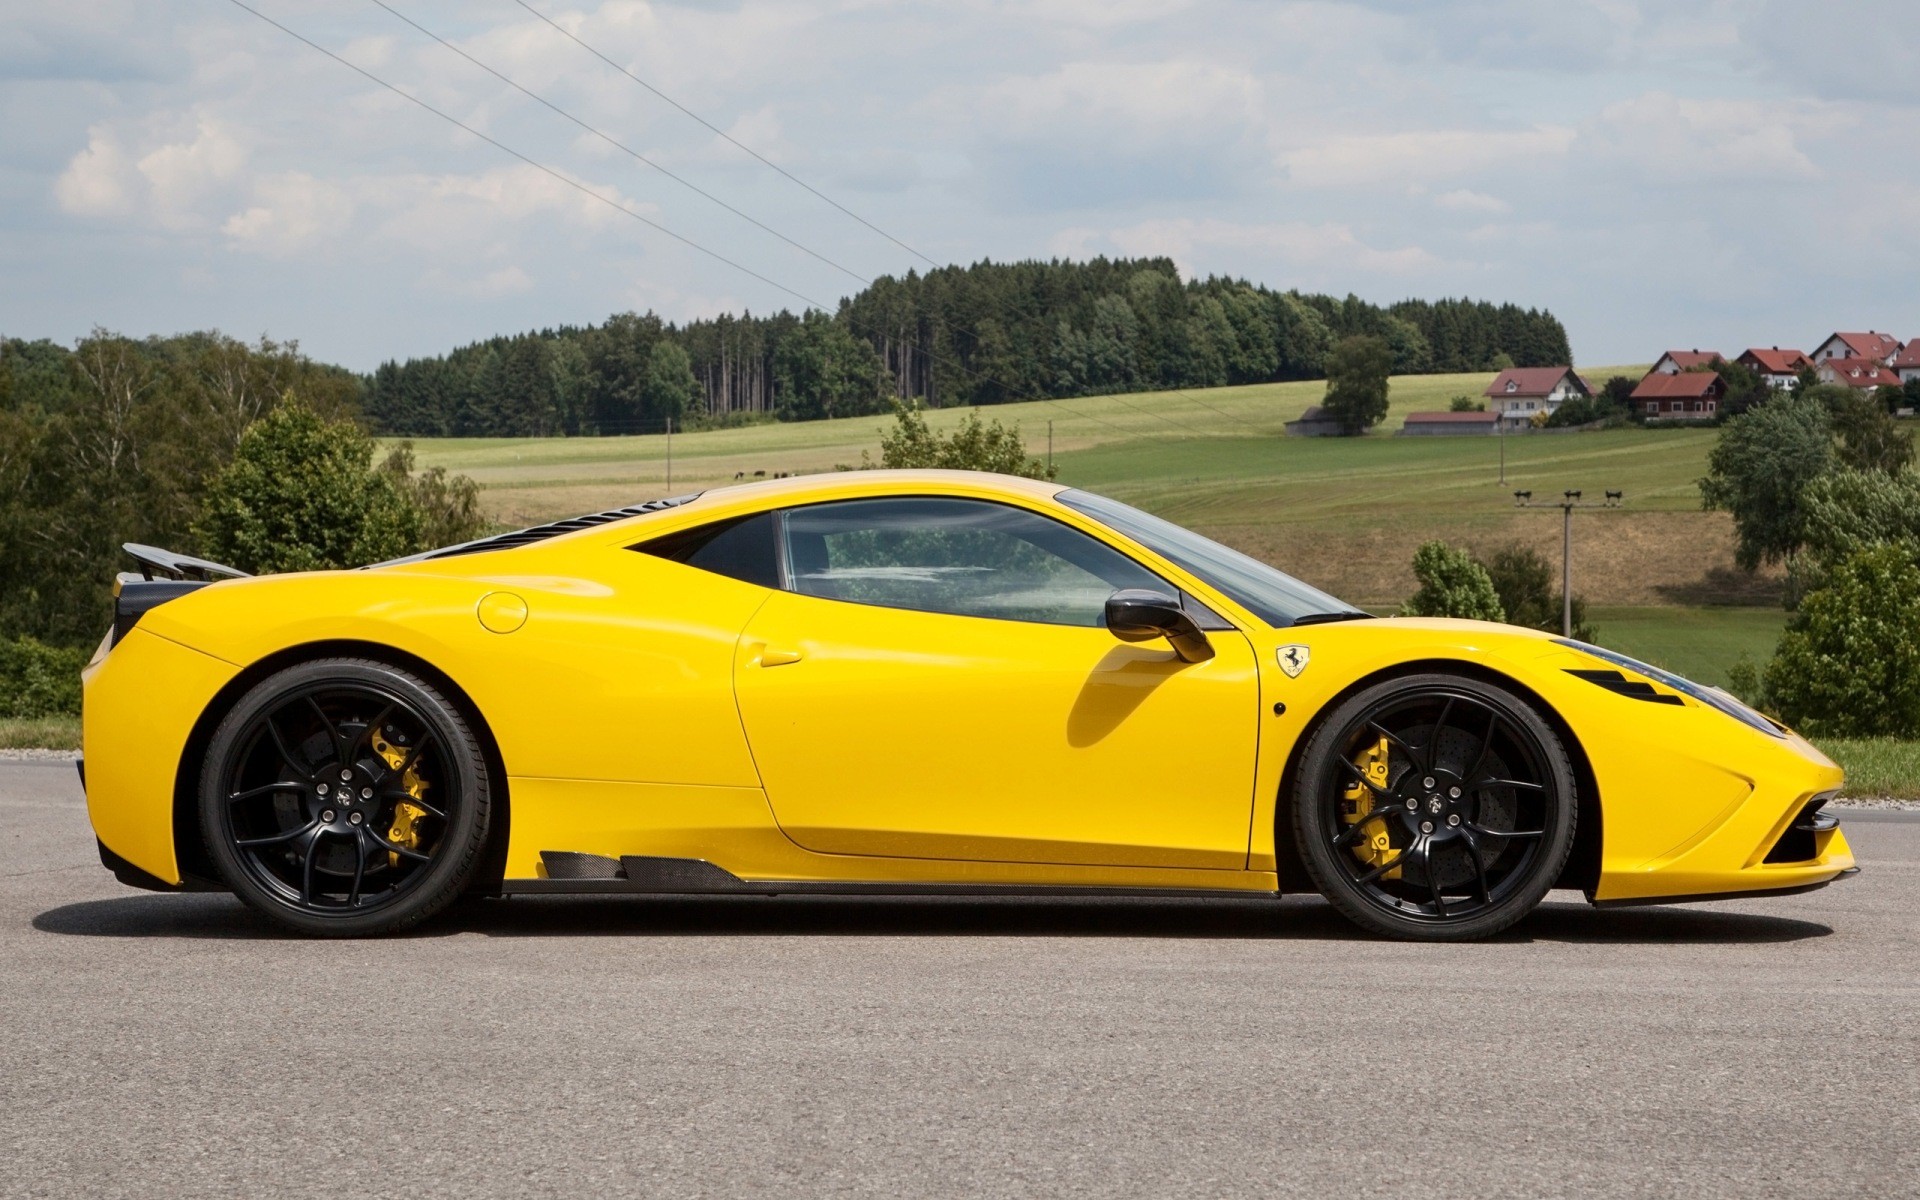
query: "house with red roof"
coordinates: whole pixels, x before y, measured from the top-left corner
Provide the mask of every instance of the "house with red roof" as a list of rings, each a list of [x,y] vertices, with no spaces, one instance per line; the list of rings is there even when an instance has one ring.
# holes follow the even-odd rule
[[[1668,350],[1655,363],[1649,373],[1677,374],[1685,371],[1712,367],[1713,362],[1723,360],[1723,356],[1716,351],[1702,351],[1696,348],[1692,350]]]
[[[1821,382],[1841,385],[1862,390],[1888,386],[1899,386],[1901,380],[1892,368],[1879,361],[1847,357],[1822,360],[1815,369]]]
[[[1791,387],[1797,380],[1801,370],[1812,366],[1811,360],[1801,351],[1774,346],[1770,348],[1748,348],[1735,362],[1761,375],[1771,388],[1779,390]]]
[[[1860,359],[1887,365],[1901,348],[1900,340],[1894,336],[1876,331],[1862,332],[1834,332],[1810,356],[1816,364],[1836,359]]]
[[[1672,374],[1653,372],[1646,376],[1630,395],[1631,402],[1651,421],[1706,421],[1714,418],[1725,392],[1725,383],[1717,372],[1694,370]]]
[[[1489,407],[1507,428],[1529,424],[1537,413],[1550,414],[1568,399],[1592,396],[1591,387],[1569,366],[1507,368],[1482,393],[1489,401]]]
[[[1915,338],[1907,343],[1891,361],[1889,365],[1903,383],[1920,378],[1920,338]]]

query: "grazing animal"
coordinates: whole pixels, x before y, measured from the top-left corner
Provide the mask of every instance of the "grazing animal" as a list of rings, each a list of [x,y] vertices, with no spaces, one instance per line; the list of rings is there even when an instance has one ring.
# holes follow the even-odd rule
[[[737,471],[733,478],[736,480],[742,480],[745,476],[745,471]]]
[[[753,474],[755,478],[764,478],[767,473],[763,470],[756,470]]]

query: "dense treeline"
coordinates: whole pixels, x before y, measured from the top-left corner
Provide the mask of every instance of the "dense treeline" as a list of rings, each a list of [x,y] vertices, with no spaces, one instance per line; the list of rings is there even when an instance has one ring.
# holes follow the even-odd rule
[[[551,329],[477,343],[437,357],[385,364],[367,381],[366,414],[383,430],[410,435],[522,436],[628,433],[762,418],[801,419],[882,411],[892,396],[946,406],[1320,377],[1329,348],[1345,337],[1371,334],[1387,341],[1397,374],[1571,363],[1566,331],[1549,312],[1469,300],[1407,301],[1384,308],[1356,299],[1282,292],[1229,278],[1182,281],[1170,259],[1096,259],[1086,262],[981,263],[881,279],[843,303],[837,315],[724,316],[675,326],[650,315],[621,314],[598,326]]]
[[[296,411],[338,432],[334,440],[366,437],[356,426],[363,380],[349,370],[310,361],[293,343],[243,343],[214,332],[137,340],[97,330],[70,349],[48,341],[0,340],[0,669],[0,684],[19,685],[45,657],[39,644],[81,649],[97,641],[108,622],[107,590],[116,571],[129,567],[118,547],[129,540],[195,553],[209,541],[208,507],[230,469],[276,413]],[[322,479],[282,476],[268,481],[301,497],[376,494],[389,498],[396,533],[381,548],[414,547],[475,524],[477,509],[471,483],[433,471],[414,473],[408,445],[395,448],[370,481],[336,469]],[[228,484],[229,525],[260,523],[263,489],[241,494]],[[368,461],[347,464],[366,476],[375,447],[367,439],[350,447]]]

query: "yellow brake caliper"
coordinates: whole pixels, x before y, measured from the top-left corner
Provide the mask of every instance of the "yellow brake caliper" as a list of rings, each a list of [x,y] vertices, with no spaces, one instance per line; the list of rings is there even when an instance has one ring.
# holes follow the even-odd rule
[[[1376,868],[1395,861],[1400,852],[1392,848],[1387,830],[1383,824],[1353,843],[1352,851],[1363,863]],[[1357,781],[1344,790],[1341,810],[1342,818],[1349,826],[1381,818],[1386,811],[1373,809],[1372,791]],[[1376,745],[1367,747],[1353,762],[1378,789],[1386,790],[1389,776],[1389,741],[1383,736]],[[1401,872],[1395,866],[1381,877],[1396,880]]]
[[[396,804],[393,820],[386,837],[391,844],[418,851],[421,834],[418,823],[428,815],[426,809],[405,799]],[[370,746],[387,764],[390,769],[398,769],[407,759],[407,750],[388,741],[382,730],[374,729],[369,738]],[[427,784],[420,777],[415,766],[408,766],[402,778],[402,787],[414,801],[422,800]],[[398,868],[400,856],[390,851],[388,855],[391,866]]]

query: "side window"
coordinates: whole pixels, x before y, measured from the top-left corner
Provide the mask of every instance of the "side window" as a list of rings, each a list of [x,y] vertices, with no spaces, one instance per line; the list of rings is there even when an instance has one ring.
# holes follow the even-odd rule
[[[797,593],[838,600],[938,613],[1077,626],[1102,626],[1107,597],[1119,588],[1150,588],[1178,595],[1176,589],[1124,555],[1062,523],[1011,506],[961,499],[907,497],[827,503],[790,510],[784,515],[787,583]]]
[[[653,555],[771,589],[781,586],[774,514],[765,512],[685,530],[633,547],[637,551]]]

